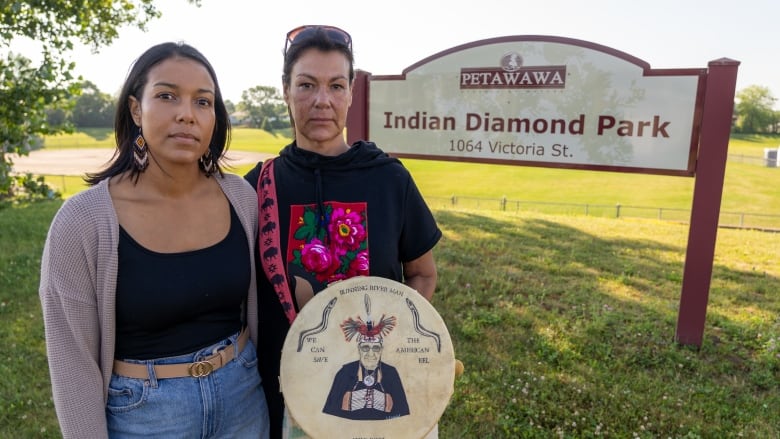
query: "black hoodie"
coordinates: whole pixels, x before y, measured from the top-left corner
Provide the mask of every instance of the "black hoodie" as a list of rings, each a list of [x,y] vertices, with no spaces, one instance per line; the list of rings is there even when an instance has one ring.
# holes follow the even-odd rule
[[[324,289],[329,282],[359,275],[377,276],[403,282],[402,263],[414,260],[432,249],[441,237],[441,232],[408,171],[399,160],[389,156],[371,142],[358,141],[341,155],[329,157],[299,148],[295,142],[285,147],[274,160],[274,174],[278,208],[281,251],[285,261],[290,287],[294,292],[296,281],[302,279],[311,284],[315,292]],[[272,420],[272,438],[278,433],[277,424],[283,404],[278,388],[279,362],[289,324],[275,292],[264,274],[259,257],[258,264],[259,339],[258,346],[259,365]],[[259,164],[244,177],[256,188],[262,163]]]

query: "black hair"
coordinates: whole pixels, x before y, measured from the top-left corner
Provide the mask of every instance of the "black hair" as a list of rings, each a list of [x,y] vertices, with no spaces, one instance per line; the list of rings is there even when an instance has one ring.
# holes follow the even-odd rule
[[[291,85],[291,75],[293,66],[307,49],[314,48],[323,52],[327,52],[336,51],[342,53],[347,59],[349,63],[349,72],[348,77],[350,85],[354,78],[354,56],[351,47],[343,42],[331,38],[324,28],[318,28],[311,32],[300,36],[290,43],[284,55],[283,72],[282,76],[283,92]],[[295,139],[295,121],[288,105],[288,116],[290,121],[292,137]]]
[[[168,42],[153,46],[144,52],[133,64],[127,76],[117,101],[114,123],[115,138],[117,148],[107,168],[96,173],[88,173],[84,179],[91,186],[103,180],[130,171],[129,176],[137,182],[140,172],[133,164],[133,144],[140,131],[134,122],[129,106],[131,95],[140,101],[144,88],[147,84],[149,71],[163,61],[174,58],[184,58],[192,60],[204,66],[207,70],[215,86],[215,125],[209,148],[215,167],[215,171],[222,175],[220,164],[230,142],[231,128],[229,115],[221,94],[215,71],[205,56],[192,46],[184,43]],[[200,163],[201,170],[206,172]]]
[[[284,59],[282,79],[282,83],[285,88],[290,85],[292,68],[304,51],[311,48],[315,48],[324,52],[337,51],[342,53],[347,59],[349,63],[349,82],[351,83],[354,78],[354,57],[352,49],[342,41],[335,40],[330,37],[324,28],[317,28],[313,32],[302,35],[295,39],[289,46],[284,54]]]
[[[282,68],[282,84],[286,89],[290,84],[293,65],[297,62],[303,52],[307,49],[313,48],[325,52],[342,52],[349,62],[349,82],[351,83],[355,76],[355,57],[350,47],[342,41],[335,40],[330,37],[324,28],[317,28],[312,32],[305,35],[301,35],[290,44],[284,56],[284,64]]]

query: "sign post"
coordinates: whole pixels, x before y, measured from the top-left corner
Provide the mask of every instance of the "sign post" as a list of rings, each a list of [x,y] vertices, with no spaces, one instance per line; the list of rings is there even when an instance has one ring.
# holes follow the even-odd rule
[[[732,120],[737,72],[739,62],[727,59],[720,59],[709,63],[702,127],[697,164],[688,240],[676,334],[675,338],[680,344],[701,346],[713,266],[715,246],[727,155],[729,136]]]

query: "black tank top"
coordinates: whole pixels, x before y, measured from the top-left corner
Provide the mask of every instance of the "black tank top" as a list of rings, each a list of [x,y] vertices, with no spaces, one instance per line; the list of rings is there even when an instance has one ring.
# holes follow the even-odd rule
[[[115,358],[144,360],[186,354],[211,345],[238,331],[242,326],[241,309],[247,295],[251,273],[247,239],[236,212],[230,205],[231,224],[227,236],[217,244],[203,249],[178,253],[158,253],[145,248],[138,243],[120,226],[118,255],[119,259],[116,298],[116,331]]]

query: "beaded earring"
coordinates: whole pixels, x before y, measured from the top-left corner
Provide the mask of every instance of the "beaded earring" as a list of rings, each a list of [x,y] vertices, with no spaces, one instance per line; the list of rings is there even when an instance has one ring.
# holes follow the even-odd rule
[[[133,156],[135,168],[140,172],[142,172],[147,168],[148,164],[148,149],[140,128],[139,129],[139,133],[135,140],[133,144]]]
[[[200,167],[204,172],[207,176],[211,176],[215,171],[215,166],[210,147],[204,155],[200,157],[199,162]]]

